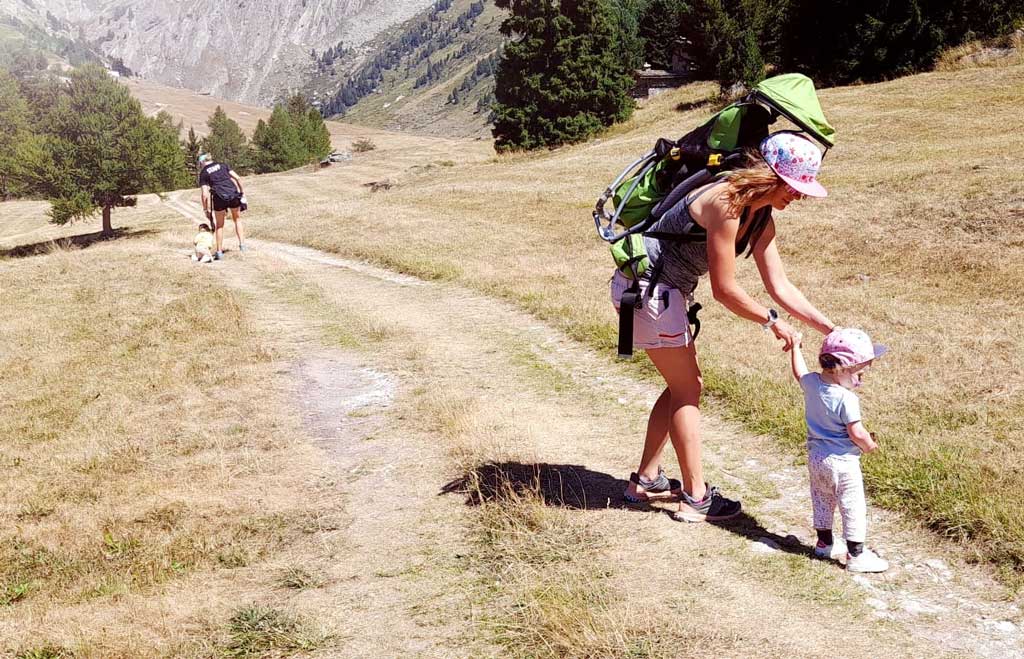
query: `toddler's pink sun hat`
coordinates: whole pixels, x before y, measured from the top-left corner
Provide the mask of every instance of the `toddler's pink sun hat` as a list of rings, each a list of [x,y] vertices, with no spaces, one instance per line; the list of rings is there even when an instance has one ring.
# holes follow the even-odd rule
[[[811,197],[827,197],[827,191],[816,178],[821,165],[822,154],[810,140],[797,133],[790,131],[780,131],[767,136],[760,144],[760,152],[773,171],[796,191]]]
[[[818,356],[828,354],[836,358],[842,367],[852,366],[870,361],[881,356],[887,352],[886,346],[872,343],[869,337],[864,331],[854,328],[836,328],[825,337]]]

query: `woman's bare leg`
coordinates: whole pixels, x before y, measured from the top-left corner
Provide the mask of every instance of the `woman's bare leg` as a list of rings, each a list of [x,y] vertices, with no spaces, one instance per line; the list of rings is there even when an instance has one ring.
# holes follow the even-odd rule
[[[215,252],[222,252],[223,234],[223,229],[225,221],[226,211],[214,211],[214,223],[215,245]]]
[[[642,457],[637,473],[649,481],[657,477],[663,451],[669,440],[669,427],[671,396],[667,387],[659,397],[651,410],[648,421]],[[640,488],[636,483],[630,482],[627,487],[626,493],[636,499],[643,499]]]
[[[643,452],[638,473],[648,479],[657,478],[658,468],[663,450],[669,439],[669,431],[671,396],[670,390],[666,388],[658,398],[651,411],[648,422]]]
[[[701,372],[697,363],[693,344],[680,348],[647,349],[648,356],[665,379],[668,386],[656,402],[650,415],[639,473],[648,478],[656,477],[659,458],[667,440],[671,439],[679,461],[684,491],[694,499],[703,499],[706,490],[701,461],[701,438],[699,405],[702,386]],[[635,496],[637,492],[636,484],[630,483],[628,493]]]
[[[231,214],[240,248],[244,242],[244,232],[241,219],[241,214],[238,208],[230,208]]]

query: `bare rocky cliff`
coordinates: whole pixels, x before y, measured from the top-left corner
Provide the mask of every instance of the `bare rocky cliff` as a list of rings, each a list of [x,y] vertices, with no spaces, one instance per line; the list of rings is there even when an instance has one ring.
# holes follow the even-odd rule
[[[50,31],[88,42],[110,58],[120,58],[134,73],[153,80],[243,102],[265,105],[299,87],[316,69],[311,50],[320,53],[341,42],[348,48],[360,46],[391,26],[401,23],[430,5],[434,0],[230,0],[210,3],[197,0],[0,0],[0,16],[7,15]]]

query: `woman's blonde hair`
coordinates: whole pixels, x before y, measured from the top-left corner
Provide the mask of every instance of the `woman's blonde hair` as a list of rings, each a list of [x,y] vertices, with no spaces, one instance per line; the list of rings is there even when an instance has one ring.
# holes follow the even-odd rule
[[[773,193],[777,187],[783,183],[782,179],[775,174],[757,150],[749,149],[746,153],[746,162],[744,167],[730,172],[726,175],[727,185],[723,195],[727,203],[730,215],[738,217],[744,208],[752,205],[759,200]]]

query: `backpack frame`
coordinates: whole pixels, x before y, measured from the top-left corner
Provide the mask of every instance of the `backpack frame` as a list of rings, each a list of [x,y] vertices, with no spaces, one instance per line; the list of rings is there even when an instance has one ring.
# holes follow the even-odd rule
[[[691,192],[744,162],[744,150],[757,148],[779,117],[784,117],[824,147],[825,154],[833,145],[834,130],[823,116],[811,79],[799,74],[786,74],[765,80],[739,100],[718,112],[703,124],[676,140],[659,138],[651,151],[631,163],[609,184],[598,199],[592,214],[599,236],[611,245],[618,269],[633,282],[620,301],[618,355],[624,359],[632,356],[633,314],[643,303],[639,282],[647,267],[643,236],[682,242],[705,242],[707,234],[702,231],[669,234],[658,230],[658,220]],[[695,304],[687,311],[694,340],[700,331],[699,304]],[[649,277],[648,295],[660,275],[660,264],[656,264]],[[614,201],[609,213],[608,201]]]

